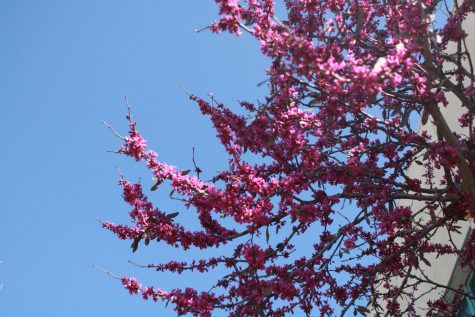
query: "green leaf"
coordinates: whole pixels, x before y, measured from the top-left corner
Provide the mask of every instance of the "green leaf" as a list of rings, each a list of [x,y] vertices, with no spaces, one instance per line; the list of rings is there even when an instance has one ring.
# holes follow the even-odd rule
[[[430,268],[431,264],[427,259],[422,256],[422,254],[419,255],[419,256],[422,261],[428,266],[429,266]]]
[[[369,311],[366,307],[362,306],[357,306],[357,308],[358,312],[364,315],[367,313],[370,313],[370,309]]]
[[[142,238],[141,236],[137,237],[136,237],[131,245],[132,251],[135,253],[138,248],[139,243]]]
[[[184,170],[186,171],[182,171],[181,174],[182,175],[184,176],[189,174],[191,171],[192,170]]]
[[[157,181],[156,184],[153,185],[150,190],[153,191],[157,190],[159,186],[161,183],[161,181]]]
[[[364,217],[364,218],[367,224],[370,225],[371,223],[367,212],[366,214],[365,212]]]

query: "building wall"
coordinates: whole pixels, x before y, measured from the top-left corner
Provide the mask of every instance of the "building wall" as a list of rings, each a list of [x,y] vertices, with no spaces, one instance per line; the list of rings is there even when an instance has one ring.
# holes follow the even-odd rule
[[[420,271],[412,273],[420,277],[427,276],[428,279],[433,281],[442,285],[448,285],[456,288],[460,285],[465,284],[470,272],[467,270],[462,270],[457,264],[458,260],[456,255],[435,257],[435,255],[429,255],[425,258],[432,264],[429,266],[420,261]],[[425,316],[431,308],[426,305],[428,300],[435,300],[443,296],[450,301],[454,295],[452,292],[448,292],[443,288],[433,290],[433,285],[426,283],[419,286],[415,295],[420,297],[415,308],[418,316]],[[440,228],[432,238],[432,242],[448,242],[451,236],[453,242],[458,248],[462,247],[467,236],[473,226],[473,221],[460,221],[456,224],[461,227],[460,234],[451,233],[450,237],[447,230]],[[462,106],[460,100],[451,93],[448,97],[449,103],[447,107],[441,107],[441,110],[450,127],[457,133],[464,133],[469,132],[461,130],[458,120],[462,112]],[[471,14],[467,19],[464,25],[464,29],[469,35],[467,39],[467,45],[471,55],[475,63],[475,14]],[[418,178],[422,180],[425,168],[414,163],[408,170],[408,175],[412,178]],[[426,124],[419,127],[419,132],[426,131],[436,139],[437,137],[436,129],[430,118]],[[425,203],[417,201],[400,200],[399,205],[411,206],[412,210],[418,210],[424,207]],[[439,170],[435,173],[436,178],[441,179],[443,171]],[[394,279],[393,284],[397,285],[402,283],[402,279]],[[448,52],[456,50],[456,45],[448,47]],[[400,302],[401,307],[404,307],[406,302],[403,298]],[[420,217],[430,217],[427,213]],[[446,67],[451,67],[451,65],[446,65]],[[440,209],[438,212],[443,213]],[[371,313],[368,315],[375,315]]]
[[[458,260],[456,256],[442,256],[436,259],[435,255],[427,258],[432,263],[430,267],[424,264],[421,265],[421,269],[428,278],[433,281],[443,285],[448,285],[456,288],[460,285],[465,283],[470,272],[464,271],[457,264]],[[468,134],[468,128],[464,132],[460,127],[458,120],[463,112],[461,101],[452,92],[448,96],[449,105],[441,109],[445,119],[454,132]],[[471,56],[475,59],[475,32],[471,31],[475,29],[475,14],[471,14],[465,22],[464,29],[469,35],[466,40],[467,46]],[[451,237],[454,243],[459,249],[463,246],[464,242],[473,226],[473,221],[465,221],[461,220],[456,224],[461,227],[460,234],[451,233]],[[451,300],[454,294],[450,292],[445,292],[442,289],[437,292],[429,292],[421,302],[427,302],[428,299],[437,299],[444,292],[447,299]],[[442,242],[449,241],[449,235],[447,230],[439,230],[433,238],[434,242],[440,241]],[[433,123],[429,121],[426,125],[421,125],[419,129],[428,131],[432,136],[436,137],[436,130]],[[423,174],[421,166],[415,165],[408,170],[411,176],[416,177]],[[432,285],[424,284],[418,291],[422,294],[431,290]],[[427,307],[421,303],[418,313],[423,316],[427,311]],[[448,49],[449,53],[456,51],[456,45],[451,45]],[[449,68],[454,65],[445,65]],[[439,173],[438,178],[442,177]],[[464,63],[468,66],[467,62]]]

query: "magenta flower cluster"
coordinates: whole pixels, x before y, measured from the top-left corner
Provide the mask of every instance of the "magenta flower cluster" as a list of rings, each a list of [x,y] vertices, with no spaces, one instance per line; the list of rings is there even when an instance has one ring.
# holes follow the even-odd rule
[[[213,99],[208,101],[193,95],[189,98],[197,104],[203,115],[209,117],[228,156],[228,168],[213,175],[206,182],[200,179],[201,169],[183,170],[158,160],[158,154],[150,150],[129,114],[129,132],[118,152],[144,164],[151,173],[150,192],[166,185],[190,211],[185,214],[162,211],[151,202],[140,183],[133,183],[123,178],[119,182],[124,200],[130,207],[131,225],[119,225],[104,221],[103,226],[122,239],[131,239],[133,251],[152,243],[167,244],[177,249],[176,260],[145,266],[159,272],[184,273],[222,272],[205,287],[165,290],[143,286],[134,278],[122,277],[122,284],[132,294],[172,303],[178,315],[211,316],[220,311],[232,316],[327,316],[364,315],[370,311],[376,316],[416,316],[418,307],[427,306],[429,316],[453,316],[465,296],[463,288],[449,290],[456,295],[451,303],[444,297],[428,299],[418,292],[426,286],[443,295],[446,288],[420,273],[420,268],[430,266],[430,258],[457,255],[462,265],[473,269],[475,262],[475,234],[471,234],[462,248],[450,241],[435,241],[431,238],[441,230],[451,236],[459,233],[458,221],[475,221],[475,132],[473,121],[475,110],[474,71],[465,41],[469,30],[464,29],[464,21],[475,12],[474,0],[462,0],[450,11],[448,19],[434,24],[441,4],[438,0],[401,1],[359,0],[285,0],[286,14],[278,19],[271,0],[216,0],[220,17],[209,26],[213,32],[247,33],[260,43],[261,52],[272,61],[267,71],[269,95],[259,103],[241,102],[237,112]],[[215,248],[218,256],[183,261],[179,253],[191,249]],[[444,113],[456,110],[460,118],[457,126],[447,123]],[[200,229],[187,230],[183,217],[196,217]],[[448,101],[449,94],[458,99],[458,108]],[[418,119],[424,123],[418,132],[414,123]],[[409,173],[415,166],[422,172],[417,175]],[[455,45],[454,53],[447,49]]]

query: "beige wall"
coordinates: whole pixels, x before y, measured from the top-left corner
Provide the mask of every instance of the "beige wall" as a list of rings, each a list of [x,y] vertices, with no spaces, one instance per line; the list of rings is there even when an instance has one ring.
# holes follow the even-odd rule
[[[421,277],[424,273],[430,280],[443,285],[449,285],[457,287],[461,284],[464,284],[468,276],[468,272],[460,269],[457,264],[457,256],[441,256],[438,258],[429,255],[425,258],[432,264],[428,266],[421,261],[420,271],[413,273]],[[419,316],[425,316],[430,308],[426,304],[428,300],[434,300],[444,296],[450,301],[453,295],[442,288],[431,291],[432,285],[427,283],[419,285],[416,296],[422,296],[417,302],[416,311]],[[449,95],[449,105],[441,110],[450,127],[459,133],[464,133],[459,126],[458,120],[462,111],[461,102],[453,95]],[[459,221],[458,225],[462,227],[461,234],[452,234],[452,239],[458,248],[462,246],[471,226],[473,227],[473,221]],[[414,164],[408,169],[408,175],[412,177],[421,179],[425,169],[421,166]],[[439,229],[433,237],[432,241],[449,241],[449,236],[447,230],[443,229]],[[472,31],[467,40],[467,45],[472,56],[475,62],[475,32]],[[428,123],[420,126],[419,132],[426,131],[436,138],[436,131],[430,117]],[[417,210],[423,207],[425,204],[418,201],[409,201],[400,201],[399,204],[411,206],[412,210]],[[464,26],[466,31],[475,30],[475,14],[471,14],[466,21]],[[403,279],[394,279],[394,284],[397,285],[401,283]],[[439,178],[443,175],[440,169],[435,176]],[[401,307],[405,307],[405,299],[400,300]],[[449,47],[449,51],[455,49],[455,47]],[[427,214],[422,217],[430,217]]]
[[[432,280],[440,284],[456,287],[464,283],[468,276],[468,272],[463,272],[457,264],[457,256],[445,256],[437,258],[433,256],[427,259],[432,263],[431,267],[421,265],[421,270]],[[459,133],[468,133],[468,128],[464,132],[460,127],[458,120],[463,111],[461,101],[451,93],[448,95],[449,105],[441,109],[445,119],[453,130]],[[469,35],[466,41],[471,57],[475,59],[475,32],[468,33],[472,30],[475,30],[475,14],[471,14],[465,22],[464,27]],[[458,248],[462,247],[470,229],[473,225],[473,221],[460,221],[456,224],[462,227],[461,234],[451,234],[453,240]],[[441,230],[434,236],[433,241],[448,241],[449,237],[446,230]],[[425,130],[435,137],[436,133],[433,123],[429,122],[425,125],[420,127],[420,131]],[[429,299],[435,299],[443,295],[443,289],[438,292],[432,292],[425,296],[423,301],[425,302]],[[409,173],[414,176],[421,175],[422,172],[419,165],[415,165],[410,168]],[[426,284],[418,290],[421,294],[430,290],[431,286]],[[421,304],[419,311],[420,315],[424,315],[427,311],[425,305]],[[445,294],[447,299],[451,299],[453,295],[448,292]],[[456,47],[453,44],[447,51],[455,51]],[[447,65],[448,68],[454,65]]]

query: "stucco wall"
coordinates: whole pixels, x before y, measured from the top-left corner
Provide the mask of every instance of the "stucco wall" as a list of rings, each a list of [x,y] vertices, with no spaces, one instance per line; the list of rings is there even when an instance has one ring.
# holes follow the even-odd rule
[[[425,275],[428,279],[433,281],[442,285],[449,285],[455,288],[464,283],[468,277],[469,272],[461,270],[457,263],[457,256],[441,256],[437,258],[435,255],[429,255],[425,258],[432,264],[429,266],[420,261],[420,270],[412,274],[419,276]],[[447,292],[444,288],[433,290],[433,285],[426,283],[419,286],[415,295],[420,297],[417,301],[416,310],[417,316],[425,316],[430,309],[426,304],[428,300],[434,300],[444,296],[450,301],[453,295],[451,292]],[[458,133],[463,133],[468,132],[461,130],[458,120],[462,112],[462,106],[460,100],[452,94],[448,95],[449,103],[447,107],[441,109],[445,119],[451,128]],[[464,29],[470,34],[466,41],[471,55],[475,61],[475,14],[471,14],[467,19],[464,25]],[[456,224],[461,227],[460,234],[451,234],[452,241],[458,248],[462,247],[471,226],[472,221],[460,221]],[[423,166],[413,164],[408,171],[409,177],[422,179],[425,171]],[[445,242],[449,241],[449,234],[446,229],[441,229],[436,232],[432,239],[433,242],[441,241]],[[419,127],[419,132],[426,131],[436,139],[436,129],[430,118],[426,124]],[[412,210],[417,210],[423,207],[424,203],[417,201],[413,201],[401,200],[398,204],[411,206]],[[401,284],[402,279],[394,279],[392,284],[397,285]],[[441,178],[442,171],[438,170],[435,174],[436,178]],[[401,307],[405,307],[405,299],[399,301]],[[456,49],[455,45],[448,48],[449,52]],[[420,217],[430,217],[427,213]],[[448,63],[445,67],[452,67]],[[380,306],[385,306],[382,302]],[[374,315],[373,312],[368,315]],[[372,310],[371,306],[367,307]],[[439,209],[439,213],[443,212]]]

